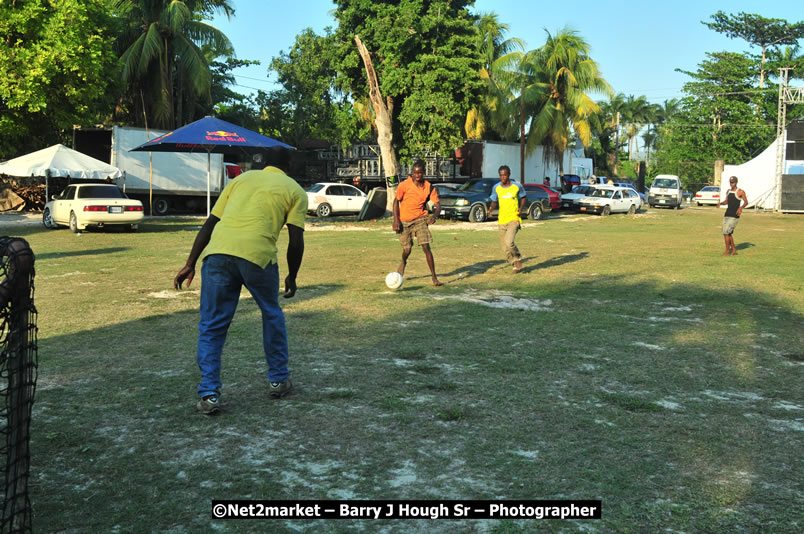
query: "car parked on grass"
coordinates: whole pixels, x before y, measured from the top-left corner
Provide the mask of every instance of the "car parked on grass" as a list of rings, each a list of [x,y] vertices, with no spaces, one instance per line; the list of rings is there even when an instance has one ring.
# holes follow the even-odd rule
[[[580,199],[591,194],[594,190],[596,186],[592,185],[576,185],[570,192],[561,195],[561,203],[562,209],[578,211],[580,207],[578,203]]]
[[[145,217],[142,202],[130,199],[114,184],[70,184],[61,194],[53,196],[43,209],[43,224],[48,230],[67,225],[73,233],[78,233],[90,226],[96,227],[119,226],[129,231],[136,231],[138,223]]]
[[[440,195],[440,217],[455,219],[463,219],[472,222],[483,222],[487,220],[487,215],[491,202],[492,187],[499,182],[499,178],[477,178],[468,181],[457,190]],[[522,215],[534,220],[541,219],[552,210],[547,193],[540,189],[526,190],[527,200]]]
[[[581,176],[574,174],[565,174],[560,177],[561,192],[568,192],[577,185],[581,185]]]
[[[648,195],[645,193],[639,191],[636,185],[628,182],[615,182],[613,185],[620,187],[626,187],[631,189],[635,191],[639,196],[641,201],[641,205],[644,205],[648,203]]]
[[[313,213],[320,217],[326,217],[336,213],[360,213],[367,199],[367,195],[359,189],[351,185],[338,183],[317,183],[307,189],[308,205],[308,212]]]
[[[456,183],[432,183],[432,188],[435,189],[439,197],[443,194],[451,192],[456,190],[464,184]]]
[[[653,181],[650,188],[648,201],[651,208],[659,206],[679,209],[683,199],[681,183],[679,177],[675,175],[666,175],[662,174],[657,176]]]
[[[632,215],[641,208],[641,200],[637,192],[630,188],[606,185],[598,185],[590,195],[579,200],[580,211],[586,213],[595,213],[604,216],[614,213],[621,212],[626,212]]]
[[[720,188],[717,186],[705,186],[695,194],[695,201],[698,206],[705,204],[719,205],[720,201]]]
[[[561,207],[561,194],[557,189],[540,184],[524,184],[525,190],[529,192],[532,191],[543,191],[548,197],[550,204],[552,210],[559,210]]]

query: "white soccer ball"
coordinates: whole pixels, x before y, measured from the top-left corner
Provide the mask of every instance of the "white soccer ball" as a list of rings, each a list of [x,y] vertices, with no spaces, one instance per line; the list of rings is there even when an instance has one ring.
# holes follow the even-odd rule
[[[396,272],[391,272],[386,275],[385,282],[388,288],[396,290],[400,288],[404,282],[404,278],[400,273]]]

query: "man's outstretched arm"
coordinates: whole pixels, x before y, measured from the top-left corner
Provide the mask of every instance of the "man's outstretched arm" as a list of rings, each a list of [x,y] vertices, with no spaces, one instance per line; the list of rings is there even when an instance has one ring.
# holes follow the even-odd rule
[[[195,275],[195,267],[197,261],[210,239],[215,226],[220,219],[214,215],[210,215],[197,235],[185,265],[176,276],[174,280],[174,289],[182,289],[182,283],[186,280],[188,289]]]
[[[285,280],[285,289],[284,298],[290,298],[294,296],[297,290],[296,279],[302,262],[304,251],[304,230],[297,226],[291,224],[287,224],[289,235],[289,242],[287,252],[288,274]]]

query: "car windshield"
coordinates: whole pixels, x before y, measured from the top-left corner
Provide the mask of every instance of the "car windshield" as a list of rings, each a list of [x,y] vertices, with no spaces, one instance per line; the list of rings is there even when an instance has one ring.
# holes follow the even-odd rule
[[[324,184],[318,184],[318,183],[309,187],[306,191],[308,192],[315,193],[319,191],[324,188]]]
[[[595,189],[589,186],[576,186],[572,188],[572,193],[574,193],[586,195],[590,193],[590,192],[594,190]]]
[[[458,190],[464,192],[490,193],[493,185],[491,181],[475,180],[477,181],[470,181],[465,184]]]
[[[653,187],[666,188],[677,188],[677,181],[673,179],[656,179],[653,183]]]
[[[607,198],[611,198],[614,192],[613,190],[607,189],[596,189],[588,196],[594,197]]]
[[[94,185],[92,186],[83,186],[78,189],[78,198],[83,199],[91,199],[98,198],[107,199],[128,198],[116,186],[110,185]]]
[[[719,188],[715,186],[707,186],[702,189],[702,191],[708,191],[710,192],[719,190]]]

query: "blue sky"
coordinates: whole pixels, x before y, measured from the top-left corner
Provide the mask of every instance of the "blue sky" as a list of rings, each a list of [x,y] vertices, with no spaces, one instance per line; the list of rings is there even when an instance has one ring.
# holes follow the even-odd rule
[[[728,39],[700,23],[719,10],[735,14],[741,11],[793,21],[804,20],[804,2],[800,0],[731,1],[681,0],[662,2],[624,0],[559,2],[539,0],[477,0],[473,12],[496,12],[500,21],[510,26],[509,36],[524,40],[528,49],[539,48],[545,41],[545,29],[553,33],[566,26],[578,31],[591,45],[591,55],[599,64],[604,77],[617,92],[645,96],[654,103],[681,96],[682,85],[690,78],[674,69],[694,71],[705,56],[705,52],[727,51],[742,52],[749,48],[745,41]],[[236,14],[229,22],[222,16],[212,22],[232,40],[237,58],[261,60],[262,65],[236,70],[239,92],[249,93],[256,89],[271,90],[277,88],[267,70],[272,58],[291,47],[297,34],[307,26],[321,34],[325,27],[337,25],[331,13],[335,6],[331,0],[234,0]]]

